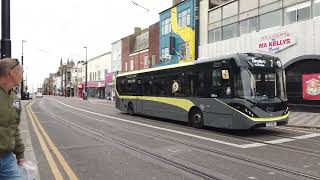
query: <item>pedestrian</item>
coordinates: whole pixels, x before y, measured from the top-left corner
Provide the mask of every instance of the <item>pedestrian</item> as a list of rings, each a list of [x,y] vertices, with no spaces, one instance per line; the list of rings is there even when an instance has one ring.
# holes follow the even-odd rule
[[[20,174],[19,167],[23,165],[24,161],[24,152],[25,148],[21,138],[19,128],[21,108],[21,103],[16,94],[13,90],[16,86],[19,86],[23,78],[23,68],[17,59],[4,58],[0,60],[0,180],[21,180],[22,178]]]

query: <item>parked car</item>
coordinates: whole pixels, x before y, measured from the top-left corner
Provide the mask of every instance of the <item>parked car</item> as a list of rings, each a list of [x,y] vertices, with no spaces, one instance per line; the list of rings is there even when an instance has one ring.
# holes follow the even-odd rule
[[[44,95],[40,92],[37,92],[36,94],[36,98],[42,98],[43,96]]]

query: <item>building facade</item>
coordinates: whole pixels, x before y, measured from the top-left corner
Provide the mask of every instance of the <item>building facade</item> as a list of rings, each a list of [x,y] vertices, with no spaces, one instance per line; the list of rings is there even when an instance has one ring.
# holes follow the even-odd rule
[[[199,60],[207,58],[215,57],[231,53],[244,52],[259,52],[274,55],[280,58],[286,71],[287,95],[290,104],[299,104],[320,105],[320,4],[320,0],[235,0],[211,9],[206,5],[209,0],[202,0],[200,3],[200,35]]]
[[[196,44],[195,46],[196,41],[195,18],[195,7],[197,0],[184,0],[186,1],[176,2],[174,0],[174,6],[160,13],[160,50],[159,48],[160,56],[160,65],[164,65],[180,63],[194,61],[196,57],[195,58]]]
[[[135,33],[126,37],[122,39],[122,67],[121,71],[124,72],[139,70],[149,68],[155,66],[159,62],[158,57],[159,59],[159,25],[160,24],[156,23],[143,30],[139,28],[135,28]]]
[[[103,99],[106,97],[106,87],[105,78],[106,74],[110,72],[111,70],[111,52],[108,52],[88,60],[87,65],[88,73],[87,71],[88,79],[87,85],[88,89],[88,95],[89,97],[93,97]]]

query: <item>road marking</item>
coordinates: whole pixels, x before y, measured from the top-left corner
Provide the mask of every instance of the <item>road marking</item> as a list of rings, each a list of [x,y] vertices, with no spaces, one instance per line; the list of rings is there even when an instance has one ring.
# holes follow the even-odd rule
[[[75,174],[71,168],[63,157],[59,150],[57,148],[54,144],[51,139],[46,132],[33,112],[32,113],[31,106],[29,109],[34,118],[35,121],[39,128],[41,132],[44,136],[48,144],[53,152],[57,158],[59,162],[68,176],[70,180],[78,180],[77,176]]]
[[[259,143],[244,144],[242,145],[236,144],[223,141],[205,137],[187,133],[170,129],[163,128],[155,126],[145,124],[124,119],[106,115],[94,112],[89,111],[75,107],[68,105],[60,101],[56,100],[54,100],[61,104],[67,107],[73,108],[74,109],[92,114],[117,120],[124,122],[125,122],[138,125],[160,130],[174,133],[182,135],[200,139],[216,143],[218,143],[231,146],[245,149],[248,148],[263,146],[264,146],[267,144]]]
[[[264,141],[261,143],[239,144],[232,143],[224,141],[205,137],[179,131],[155,126],[141,123],[128,120],[120,118],[102,114],[82,109],[69,105],[57,100],[54,100],[57,102],[67,107],[75,109],[84,112],[100,116],[125,122],[142,126],[160,130],[174,133],[199,139],[208,141],[212,142],[226,145],[244,149],[265,146],[269,144],[276,144],[293,141],[297,139],[305,139],[313,137],[317,137],[320,136],[320,133],[316,133],[310,134],[310,132],[305,132],[309,134],[306,135],[293,137],[287,138],[283,138],[275,140],[268,141]]]
[[[43,151],[48,162],[50,168],[56,180],[63,180],[63,178],[58,168],[57,167],[56,163],[55,163],[51,154],[42,136],[39,131],[38,127],[36,126],[34,118],[31,114],[30,110],[30,106],[34,103],[32,102],[31,104],[27,106],[27,111],[31,121],[31,123],[38,139],[41,147]]]
[[[276,127],[274,128],[281,129],[297,132],[306,133],[314,133],[311,131],[305,131],[300,129],[296,129],[291,127]]]

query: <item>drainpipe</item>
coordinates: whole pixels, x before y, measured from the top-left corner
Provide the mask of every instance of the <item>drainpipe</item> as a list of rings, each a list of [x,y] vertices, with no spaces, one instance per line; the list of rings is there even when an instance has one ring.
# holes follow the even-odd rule
[[[194,18],[195,34],[195,60],[197,60],[199,56],[199,37],[200,39],[199,32],[199,25],[200,19],[199,21],[200,9],[200,0],[194,0]]]

